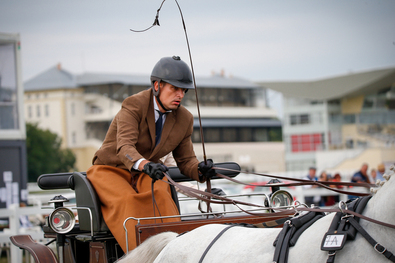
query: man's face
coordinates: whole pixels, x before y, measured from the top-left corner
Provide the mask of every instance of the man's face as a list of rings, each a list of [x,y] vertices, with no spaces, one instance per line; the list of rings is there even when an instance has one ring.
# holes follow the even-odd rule
[[[314,169],[309,169],[309,174],[310,178],[314,178],[316,173],[316,170]]]
[[[185,94],[186,90],[186,89],[179,88],[172,85],[168,83],[163,83],[163,82],[159,84],[161,85],[159,97],[164,107],[170,110],[176,110],[179,106]],[[159,105],[158,105],[161,112],[165,112],[165,110]],[[157,81],[155,84],[155,88],[157,91]]]

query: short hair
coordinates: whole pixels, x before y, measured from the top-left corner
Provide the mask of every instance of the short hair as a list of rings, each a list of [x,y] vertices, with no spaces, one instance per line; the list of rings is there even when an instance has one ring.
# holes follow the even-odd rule
[[[377,170],[380,172],[384,172],[385,170],[385,166],[382,162],[380,165],[379,163]]]

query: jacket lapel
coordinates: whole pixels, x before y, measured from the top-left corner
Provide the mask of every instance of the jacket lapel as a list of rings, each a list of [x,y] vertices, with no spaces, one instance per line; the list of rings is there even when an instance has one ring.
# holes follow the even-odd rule
[[[163,128],[160,141],[159,143],[154,149],[151,155],[151,157],[153,157],[157,155],[160,150],[166,142],[171,132],[176,121],[176,111],[173,110],[172,112],[165,114],[167,115],[166,118]],[[155,136],[155,126],[154,128],[154,138]],[[164,157],[162,156],[158,156],[158,158]]]
[[[166,142],[175,123],[176,118],[175,117],[175,111],[172,111],[172,112],[165,114],[167,115],[166,118],[161,137],[160,141],[158,145],[159,146],[160,146],[165,142]]]
[[[152,93],[151,93],[147,115],[147,122],[148,128],[150,135],[151,139],[151,143],[152,147],[151,148],[151,153],[155,146],[155,121],[154,108],[152,96]]]

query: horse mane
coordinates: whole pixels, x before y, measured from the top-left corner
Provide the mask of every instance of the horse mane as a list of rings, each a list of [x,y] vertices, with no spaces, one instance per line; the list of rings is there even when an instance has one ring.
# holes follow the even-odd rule
[[[381,189],[381,188],[386,182],[390,180],[390,178],[394,173],[395,168],[393,164],[389,169],[390,170],[386,171],[383,175],[383,179],[384,177],[385,181],[377,180],[376,183],[377,188],[371,188],[370,191],[372,194],[376,194],[379,189]]]
[[[141,245],[137,247],[128,254],[119,259],[118,263],[125,262],[142,263],[153,262],[158,255],[169,242],[177,237],[179,233],[169,232],[164,232],[154,236],[152,236],[149,238]]]

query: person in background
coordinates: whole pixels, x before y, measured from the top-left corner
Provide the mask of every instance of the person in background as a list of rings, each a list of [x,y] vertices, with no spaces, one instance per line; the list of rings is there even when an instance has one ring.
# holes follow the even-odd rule
[[[335,174],[332,179],[331,181],[334,182],[341,182],[341,177],[340,173],[335,173]],[[336,188],[341,189],[344,187],[341,185],[331,185],[332,188]]]
[[[376,180],[385,181],[385,178],[384,180],[383,176],[385,172],[385,167],[384,163],[380,163],[377,168],[377,175]]]
[[[368,168],[368,164],[367,163],[363,163],[359,171],[354,174],[351,179],[351,182],[356,183],[361,183],[365,182],[367,183],[371,183],[371,182],[367,173]],[[358,196],[350,195],[347,197],[350,199],[358,198]]]
[[[359,171],[354,174],[351,179],[351,182],[358,183],[366,182],[367,183],[371,183],[369,177],[367,173],[368,168],[368,164],[367,163],[363,163]]]
[[[375,183],[377,179],[377,173],[376,169],[372,169],[370,173],[370,178],[369,178],[372,183]]]
[[[305,204],[309,206],[313,205],[317,206],[319,205],[320,197],[321,196],[305,196]],[[309,170],[308,175],[303,179],[305,179],[313,181],[317,181],[318,179],[316,176],[316,167],[310,167]],[[317,185],[305,185],[304,188],[308,189],[317,188]]]
[[[326,171],[322,171],[318,180],[319,181],[331,181],[331,176],[327,174],[327,172]],[[328,204],[329,196],[321,196],[320,199],[319,206],[327,206],[332,204]]]
[[[339,195],[334,195],[336,196],[331,196],[329,202],[330,203],[334,202],[333,203],[333,204],[337,203],[341,200],[340,199]],[[341,182],[341,177],[340,173],[335,173],[335,174],[331,180],[333,182]],[[343,187],[342,185],[330,185],[330,187],[340,189],[344,188]]]

